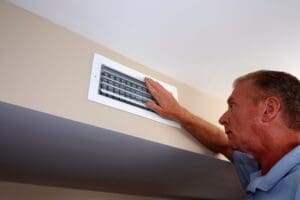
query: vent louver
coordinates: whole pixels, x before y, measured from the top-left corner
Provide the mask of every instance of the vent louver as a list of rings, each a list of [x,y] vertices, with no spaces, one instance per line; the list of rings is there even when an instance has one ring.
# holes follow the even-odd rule
[[[88,99],[97,102],[119,109],[135,114],[157,121],[178,127],[180,126],[173,121],[167,120],[162,118],[146,107],[145,103],[148,101],[155,101],[147,89],[144,82],[145,75],[118,63],[98,54],[95,54],[93,64]],[[177,99],[177,89],[174,87],[160,81],[159,82]]]
[[[109,66],[101,65],[101,75],[100,81],[99,94],[112,98],[119,101],[151,111],[151,110],[146,107],[145,104],[148,101],[154,101],[153,97],[149,93],[143,81],[136,79],[118,71],[108,67]]]

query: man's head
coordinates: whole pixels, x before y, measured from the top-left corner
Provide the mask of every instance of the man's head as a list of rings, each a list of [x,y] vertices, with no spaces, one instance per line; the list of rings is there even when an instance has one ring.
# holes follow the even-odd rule
[[[234,89],[228,100],[228,109],[220,119],[220,123],[225,126],[225,130],[233,147],[245,151],[249,151],[249,152],[260,145],[265,145],[263,140],[269,140],[268,135],[264,133],[267,129],[274,128],[278,125],[283,124],[287,127],[294,130],[300,130],[299,118],[300,116],[300,84],[298,79],[286,73],[271,71],[259,71],[247,74],[237,79],[234,83]]]
[[[258,94],[253,99],[256,103],[266,98],[271,96],[275,96],[279,98],[282,105],[286,123],[289,128],[300,131],[300,81],[296,77],[284,72],[263,70],[253,72],[245,75],[238,78],[234,81],[234,87],[236,87],[244,81],[251,80],[253,84],[257,89]]]

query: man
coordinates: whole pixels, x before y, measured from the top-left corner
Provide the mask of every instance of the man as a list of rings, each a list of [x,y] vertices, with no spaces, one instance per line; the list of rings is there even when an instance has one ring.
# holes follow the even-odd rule
[[[263,200],[270,199],[274,200],[278,199],[283,200],[296,199],[300,200],[300,83],[297,78],[289,74],[282,72],[263,70],[247,74],[235,80],[233,92],[228,99],[228,110],[220,117],[219,122],[225,127],[225,132],[201,118],[194,115],[181,106],[160,84],[148,78],[145,79],[146,85],[158,104],[151,102],[145,103],[148,107],[163,117],[171,119],[176,121],[202,143],[214,152],[223,154],[233,162],[240,178],[241,184],[245,188],[247,195],[247,199]]]

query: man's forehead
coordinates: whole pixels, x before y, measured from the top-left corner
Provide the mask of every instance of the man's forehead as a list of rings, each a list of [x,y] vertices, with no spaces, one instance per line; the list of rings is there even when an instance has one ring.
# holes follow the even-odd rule
[[[235,87],[232,92],[230,96],[228,97],[227,102],[228,103],[235,101],[236,99],[247,95],[250,91],[251,87],[249,86],[252,86],[248,83],[244,83],[244,82],[240,84]]]

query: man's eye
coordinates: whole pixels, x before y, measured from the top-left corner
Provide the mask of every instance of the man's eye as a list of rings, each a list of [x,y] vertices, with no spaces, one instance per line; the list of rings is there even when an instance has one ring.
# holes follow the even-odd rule
[[[234,103],[230,103],[229,106],[230,110],[231,109],[235,107],[235,104]]]

